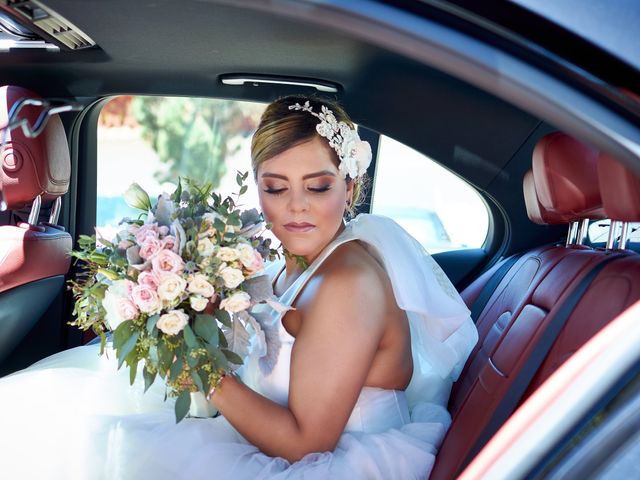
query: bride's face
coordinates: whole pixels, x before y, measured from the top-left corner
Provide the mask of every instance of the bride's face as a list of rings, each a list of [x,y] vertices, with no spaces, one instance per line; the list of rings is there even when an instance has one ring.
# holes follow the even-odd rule
[[[347,182],[341,177],[333,159],[333,151],[324,139],[315,136],[312,140],[293,147],[263,162],[258,168],[257,175],[260,203],[266,220],[271,223],[273,233],[292,254],[304,256],[309,261],[316,257],[341,229],[343,216],[346,206],[352,195],[353,182]]]

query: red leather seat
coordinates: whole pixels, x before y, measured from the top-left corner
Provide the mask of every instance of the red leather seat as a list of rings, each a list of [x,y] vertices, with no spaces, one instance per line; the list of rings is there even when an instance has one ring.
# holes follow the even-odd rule
[[[635,303],[640,297],[640,255],[631,251],[623,251],[625,257],[609,264],[599,273],[576,307],[530,385],[527,396],[543,383],[559,366],[611,320]],[[635,175],[610,156],[606,154],[600,154],[598,161],[598,170],[599,184],[605,214],[610,219],[623,222],[640,222],[640,177]]]
[[[578,282],[595,266],[607,257],[607,253],[577,245],[541,247],[525,253],[510,269],[494,291],[478,319],[479,341],[452,393],[450,404],[453,422],[440,448],[431,478],[438,479],[454,478],[474,448],[512,382],[521,369],[547,324]],[[536,147],[533,157],[533,182],[530,174],[526,175],[523,184],[529,217],[537,223],[562,223],[579,221],[592,216],[601,217],[603,213],[599,192],[596,166],[597,151],[574,140],[564,134],[554,133],[543,138]],[[536,194],[538,187],[547,194],[541,196]]]
[[[45,209],[52,209],[54,204],[68,189],[70,177],[70,159],[66,136],[61,120],[56,116],[50,118],[42,133],[35,138],[28,138],[19,127],[7,133],[5,147],[1,157],[0,182],[0,194],[4,202],[4,224],[0,226],[0,362],[6,357],[40,318],[51,302],[63,290],[64,278],[70,264],[71,237],[63,228],[46,222],[38,222],[37,212],[33,211],[35,219],[30,223],[21,220],[19,212],[30,207],[36,211],[40,202]],[[36,94],[20,87],[6,86],[0,89],[0,126],[7,125],[11,110],[15,103],[25,98],[39,98]],[[32,127],[42,112],[40,107],[26,106],[18,113],[18,118],[25,118]]]

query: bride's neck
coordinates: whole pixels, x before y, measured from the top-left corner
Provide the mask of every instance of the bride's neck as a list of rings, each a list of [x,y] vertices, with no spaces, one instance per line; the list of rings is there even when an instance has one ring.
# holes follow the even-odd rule
[[[319,251],[314,255],[306,257],[297,256],[289,254],[285,254],[285,270],[278,280],[279,285],[284,285],[285,289],[295,281],[302,273],[324,250],[344,229],[345,225],[341,224],[333,238]]]

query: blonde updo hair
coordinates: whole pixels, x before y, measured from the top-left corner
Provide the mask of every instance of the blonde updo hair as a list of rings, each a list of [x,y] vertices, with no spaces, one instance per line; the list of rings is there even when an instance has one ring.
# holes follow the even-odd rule
[[[330,109],[338,121],[343,121],[354,129],[354,124],[339,104],[325,99],[300,95],[293,95],[280,98],[269,104],[262,115],[257,129],[253,136],[251,147],[252,167],[255,179],[260,165],[267,160],[293,147],[311,140],[317,135],[324,142],[328,141],[317,133],[316,128],[319,122],[318,118],[305,111],[290,110],[288,107],[296,103],[303,104],[308,100],[314,112],[320,112],[323,105]],[[354,216],[356,208],[364,199],[367,180],[366,175],[354,179],[347,177],[346,182],[354,181],[353,196],[352,200],[345,213],[349,216]],[[339,158],[336,152],[331,148],[334,165],[339,166]]]

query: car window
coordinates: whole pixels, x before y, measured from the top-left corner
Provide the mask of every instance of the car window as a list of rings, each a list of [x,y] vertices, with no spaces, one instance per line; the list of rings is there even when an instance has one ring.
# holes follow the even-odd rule
[[[637,427],[640,423],[640,376],[637,372],[629,379],[623,380],[621,388],[617,392],[615,387],[588,418],[583,419],[583,424],[564,440],[564,445],[558,445],[548,459],[546,465],[542,465],[534,478],[548,479],[583,478],[605,479],[614,478],[640,478],[640,464],[637,460],[640,449],[640,432]]]
[[[412,235],[431,253],[461,249],[482,247],[487,236],[489,224],[489,215],[485,202],[473,187],[428,157],[386,136],[381,136],[372,195],[372,213],[390,216]]]
[[[217,191],[225,195],[237,193],[236,173],[250,171],[250,141],[265,105],[257,103],[198,98],[135,96],[120,96],[112,99],[102,108],[98,124],[98,156],[96,225],[100,235],[110,240],[118,230],[118,222],[124,217],[138,215],[124,201],[122,196],[131,183],[136,182],[153,197],[165,192],[172,193],[179,177],[188,177],[203,182],[212,182]],[[248,208],[258,207],[257,190],[251,178],[246,182],[248,189],[239,202]]]
[[[590,245],[601,246],[607,243],[611,222],[608,218],[602,220],[595,220],[590,223],[588,231],[588,241]],[[630,248],[640,248],[640,222],[629,222],[627,229],[628,240]],[[618,238],[620,234],[619,226],[615,237]]]

